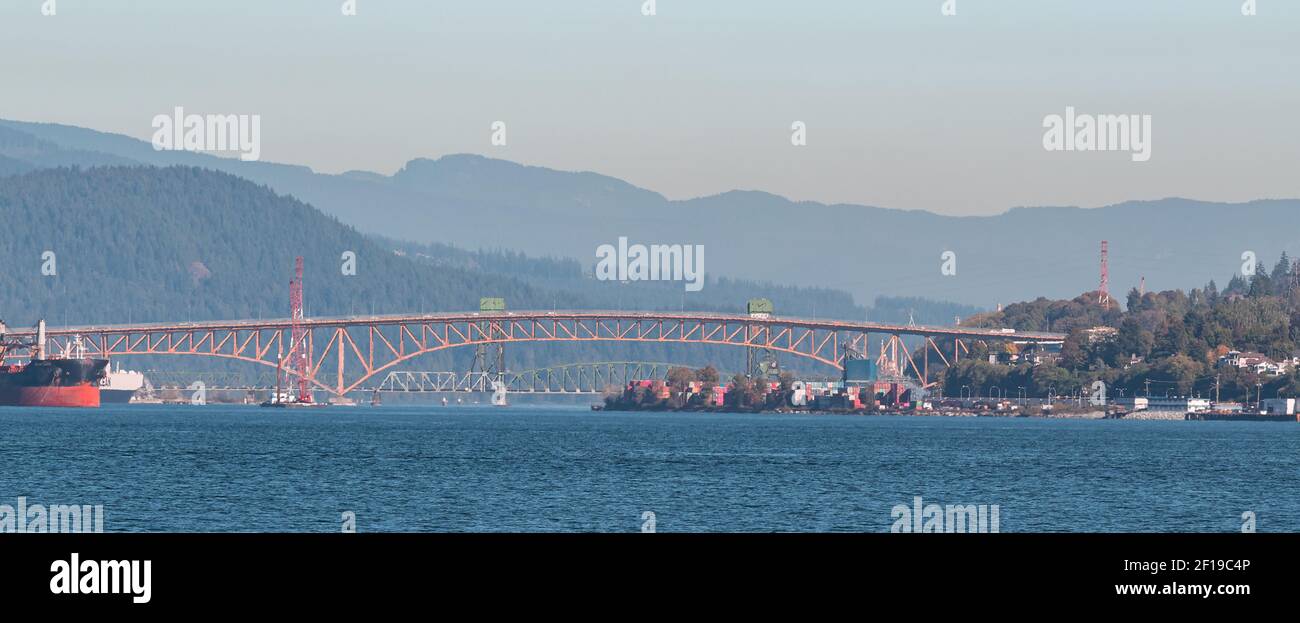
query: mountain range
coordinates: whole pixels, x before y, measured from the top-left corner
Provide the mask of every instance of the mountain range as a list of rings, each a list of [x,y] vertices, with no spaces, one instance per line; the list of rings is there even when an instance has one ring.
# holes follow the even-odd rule
[[[288,286],[296,256],[304,257],[305,312],[310,316],[325,316],[477,310],[480,296],[504,297],[509,309],[681,309],[740,312],[749,297],[767,297],[788,314],[858,319],[870,313],[905,318],[913,309],[933,319],[975,311],[961,306],[903,299],[884,299],[868,310],[843,292],[714,278],[703,291],[686,294],[676,284],[603,282],[587,278],[575,260],[529,257],[516,252],[458,249],[442,245],[401,242],[365,235],[305,203],[233,175],[197,167],[111,166],[41,168],[0,177],[0,213],[6,233],[0,242],[0,317],[11,327],[29,327],[42,317],[57,326],[225,319],[287,318]],[[704,365],[712,361],[738,367],[745,353],[728,348],[729,356],[695,345],[652,343],[625,345],[585,342],[573,344],[516,344],[509,349],[512,370],[556,363],[635,360]],[[473,349],[457,349],[429,356],[411,364],[443,370],[466,370]],[[219,368],[223,361],[191,359],[186,368]],[[132,365],[176,365],[145,358],[132,360]],[[244,366],[249,372],[266,374],[266,369]]]
[[[983,307],[1039,297],[1068,298],[1099,287],[1101,240],[1109,241],[1109,287],[1118,297],[1144,279],[1147,289],[1192,288],[1239,271],[1246,251],[1260,253],[1259,262],[1267,267],[1273,259],[1261,254],[1300,251],[1293,234],[1300,226],[1300,199],[1267,199],[1231,205],[1177,198],[1130,202],[1104,207],[1017,207],[995,216],[961,217],[867,206],[796,201],[758,191],[733,191],[689,200],[674,200],[615,178],[590,172],[566,172],[468,154],[413,159],[393,175],[362,171],[323,175],[306,167],[153,149],[147,141],[70,126],[0,120],[0,177],[48,167],[138,164],[197,166],[230,173],[302,200],[363,233],[418,244],[448,245],[460,249],[503,249],[535,256],[573,259],[589,272],[598,246],[626,236],[632,243],[704,245],[706,275],[841,290],[864,302],[879,296],[922,297]],[[1081,178],[1080,184],[1102,183]]]

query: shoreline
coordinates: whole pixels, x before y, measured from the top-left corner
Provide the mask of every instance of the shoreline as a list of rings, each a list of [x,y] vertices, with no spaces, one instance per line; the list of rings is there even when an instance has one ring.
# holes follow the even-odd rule
[[[648,412],[665,413],[804,415],[818,416],[831,415],[922,417],[957,417],[1051,419],[1148,421],[1230,421],[1253,422],[1292,422],[1300,420],[1286,417],[1252,414],[1232,416],[1207,417],[1199,413],[1181,414],[1174,412],[1139,412],[1115,414],[1097,410],[1080,412],[1036,414],[965,411],[884,411],[872,412],[849,410],[767,409],[684,408],[641,409],[633,408],[613,408],[602,405],[592,405],[592,411],[627,413]]]

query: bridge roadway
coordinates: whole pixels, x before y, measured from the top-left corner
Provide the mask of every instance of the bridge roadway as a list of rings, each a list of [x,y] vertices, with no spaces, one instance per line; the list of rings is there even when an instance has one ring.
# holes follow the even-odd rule
[[[959,360],[969,341],[1020,341],[1039,343],[1064,341],[1065,334],[962,327],[907,325],[842,320],[689,312],[579,311],[505,311],[303,318],[299,323],[301,330],[295,343],[290,318],[248,320],[47,327],[48,353],[65,352],[79,338],[87,356],[182,355],[228,358],[281,369],[335,395],[343,395],[421,355],[451,348],[508,343],[610,341],[716,345],[768,350],[809,359],[842,370],[845,359],[870,357],[872,334],[891,336],[881,344],[878,361],[893,374],[911,374],[928,384],[931,350],[945,366]],[[922,337],[921,353],[913,353],[900,335]],[[9,339],[32,341],[34,330],[12,331]],[[952,339],[949,349],[934,340]]]
[[[1067,334],[1048,332],[1025,332],[1012,330],[926,325],[909,325],[780,316],[758,318],[743,314],[728,314],[692,312],[566,311],[514,311],[510,312],[466,312],[435,314],[366,315],[333,317],[316,317],[303,319],[300,324],[307,329],[426,323],[444,323],[521,320],[618,320],[648,322],[665,321],[731,322],[770,326],[774,325],[815,329],[849,331],[880,334],[1047,342],[1063,341]],[[288,318],[271,319],[152,323],[121,325],[93,325],[47,328],[47,336],[80,336],[220,330],[270,330],[291,328],[292,320]],[[34,336],[34,329],[10,331],[12,337]]]

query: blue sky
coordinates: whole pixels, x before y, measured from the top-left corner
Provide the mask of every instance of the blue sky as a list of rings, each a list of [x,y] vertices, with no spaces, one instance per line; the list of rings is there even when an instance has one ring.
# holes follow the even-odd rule
[[[72,124],[149,139],[153,116],[183,105],[189,112],[261,114],[263,160],[303,164],[327,173],[361,168],[390,174],[411,158],[469,152],[562,169],[599,171],[680,199],[739,188],[764,190],[800,199],[966,214],[996,213],[1017,205],[1102,205],[1127,200],[1176,196],[1228,201],[1299,196],[1300,131],[1300,1],[1257,0],[1257,16],[1241,16],[1242,0],[956,0],[957,16],[941,16],[942,0],[770,1],[658,0],[656,16],[642,16],[642,0],[357,0],[358,16],[341,16],[343,0],[215,1],[57,0],[55,17],[41,16],[42,0],[4,0],[0,5],[0,54],[5,60],[0,117]],[[1085,113],[1147,114],[1153,117],[1153,158],[1136,164],[1125,154],[1044,152],[1041,120],[1070,106]],[[490,125],[507,122],[508,145],[490,145]],[[790,145],[790,124],[807,123],[808,145]]]

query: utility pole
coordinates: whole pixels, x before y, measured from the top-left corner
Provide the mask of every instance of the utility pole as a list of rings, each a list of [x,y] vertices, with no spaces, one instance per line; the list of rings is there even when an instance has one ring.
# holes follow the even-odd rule
[[[1151,382],[1149,379],[1144,381],[1145,387],[1145,394],[1149,399],[1150,394],[1149,387]]]
[[[1217,405],[1220,401],[1220,378],[1217,374],[1215,378],[1216,383],[1215,386],[1215,402]]]

